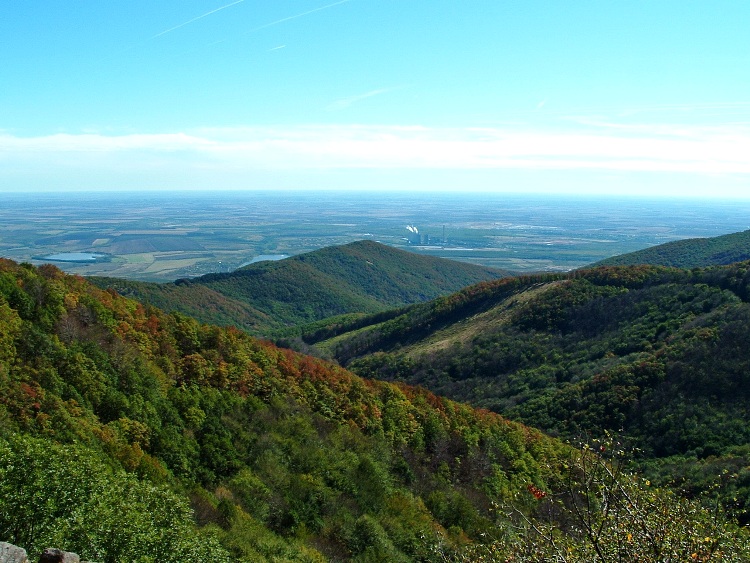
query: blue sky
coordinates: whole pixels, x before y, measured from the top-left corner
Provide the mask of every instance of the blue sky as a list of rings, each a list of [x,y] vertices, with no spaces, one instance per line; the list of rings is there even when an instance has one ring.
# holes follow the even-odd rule
[[[325,189],[468,190],[677,196],[750,197],[750,2],[668,0],[587,2],[479,0],[211,0],[107,1],[23,0],[0,5],[0,191],[150,189]]]

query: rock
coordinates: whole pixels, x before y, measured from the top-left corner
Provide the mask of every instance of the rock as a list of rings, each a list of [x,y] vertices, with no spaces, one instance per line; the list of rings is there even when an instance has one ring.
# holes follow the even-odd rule
[[[5,542],[0,542],[0,563],[28,563],[27,553],[24,549]]]
[[[47,548],[42,554],[39,560],[39,563],[80,563],[80,557],[75,553],[62,551],[62,550],[54,548]]]

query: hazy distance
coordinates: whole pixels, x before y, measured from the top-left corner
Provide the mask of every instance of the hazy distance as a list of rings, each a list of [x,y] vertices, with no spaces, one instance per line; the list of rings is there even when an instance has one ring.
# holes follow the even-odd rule
[[[51,262],[67,272],[160,281],[233,270],[261,256],[276,258],[359,240],[372,240],[411,251],[510,270],[515,272],[568,271],[611,256],[678,239],[720,235],[750,229],[750,201],[556,196],[532,195],[420,193],[301,192],[166,192],[31,194],[0,194],[0,256],[36,264]]]

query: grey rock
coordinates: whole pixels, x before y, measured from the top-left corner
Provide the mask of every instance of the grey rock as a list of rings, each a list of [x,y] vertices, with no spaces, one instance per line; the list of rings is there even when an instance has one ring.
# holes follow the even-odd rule
[[[0,563],[28,563],[27,553],[24,549],[6,542],[0,542]]]

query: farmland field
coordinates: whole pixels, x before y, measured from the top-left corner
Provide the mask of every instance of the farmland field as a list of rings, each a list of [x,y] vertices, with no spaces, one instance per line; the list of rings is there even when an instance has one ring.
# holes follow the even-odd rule
[[[62,194],[38,194],[0,193],[0,256],[40,265],[59,253],[97,253],[104,257],[85,263],[52,261],[64,270],[85,275],[104,275],[145,280],[162,281],[236,269],[259,256],[286,256],[367,238],[407,250],[521,272],[570,270],[615,255],[678,239],[721,235],[750,228],[750,202],[693,200],[504,195],[499,194],[292,192],[144,192],[80,193],[70,192]]]

